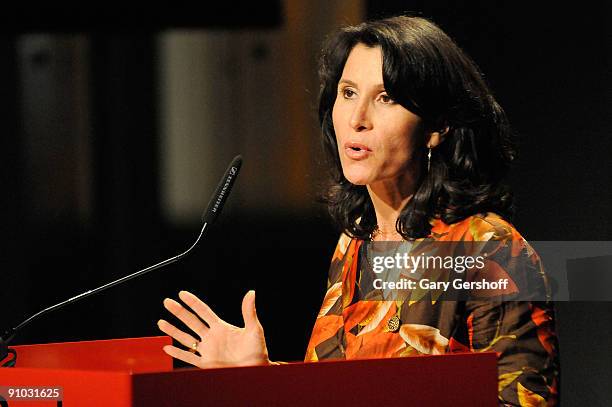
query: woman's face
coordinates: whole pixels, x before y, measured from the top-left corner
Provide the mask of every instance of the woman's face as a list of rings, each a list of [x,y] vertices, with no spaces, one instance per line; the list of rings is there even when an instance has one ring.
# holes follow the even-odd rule
[[[421,118],[393,101],[385,91],[383,82],[382,55],[380,47],[368,47],[363,44],[357,44],[349,54],[338,84],[332,117],[340,159],[345,178],[353,184],[373,186],[380,182],[401,184],[406,181],[412,182],[417,173],[424,148],[424,134]]]

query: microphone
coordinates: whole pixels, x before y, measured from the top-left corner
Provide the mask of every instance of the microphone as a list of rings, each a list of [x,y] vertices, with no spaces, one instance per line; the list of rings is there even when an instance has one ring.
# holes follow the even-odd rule
[[[242,165],[242,157],[239,155],[232,160],[209,202],[208,206],[202,217],[202,227],[198,236],[194,243],[185,251],[173,257],[108,283],[92,290],[87,291],[57,304],[42,310],[28,318],[15,327],[7,329],[0,338],[0,362],[4,360],[9,354],[13,354],[13,358],[3,364],[3,367],[14,367],[16,360],[16,352],[12,349],[8,348],[9,344],[14,338],[18,331],[31,322],[45,314],[118,285],[137,277],[175,262],[184,257],[194,249],[201,239],[206,229],[216,221],[227,199]]]

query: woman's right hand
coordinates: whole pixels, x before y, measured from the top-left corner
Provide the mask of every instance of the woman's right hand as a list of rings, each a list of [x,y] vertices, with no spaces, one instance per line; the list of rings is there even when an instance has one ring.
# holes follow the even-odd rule
[[[166,309],[174,315],[195,333],[195,336],[181,330],[164,320],[157,321],[159,329],[177,341],[191,351],[184,350],[171,345],[164,346],[163,350],[172,357],[201,368],[236,366],[267,365],[273,363],[269,361],[263,328],[258,319],[255,307],[255,291],[249,291],[242,300],[242,311],[245,327],[241,328],[232,325],[219,318],[211,308],[194,295],[186,291],[181,291],[178,296],[190,309],[185,308],[179,303],[167,297],[163,302]]]

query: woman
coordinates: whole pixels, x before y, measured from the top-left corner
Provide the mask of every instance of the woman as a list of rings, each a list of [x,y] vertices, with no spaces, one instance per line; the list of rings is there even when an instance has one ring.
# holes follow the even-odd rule
[[[437,26],[422,18],[396,17],[345,28],[331,37],[322,55],[320,67],[321,87],[319,113],[324,149],[330,161],[332,180],[326,199],[332,218],[343,232],[331,262],[327,292],[306,352],[306,361],[371,357],[391,357],[466,351],[496,351],[499,356],[499,403],[527,405],[556,404],[558,390],[558,362],[553,310],[548,298],[534,297],[531,301],[525,287],[548,288],[539,257],[507,220],[512,211],[511,194],[502,182],[515,155],[505,114],[490,92],[475,64]],[[460,300],[435,290],[414,290],[393,300],[371,296],[376,290],[364,288],[375,241],[405,242],[409,244],[467,242],[478,242],[479,254],[484,246],[498,257],[488,259],[487,273],[510,281],[503,290],[476,290]],[[187,347],[191,347],[192,353],[169,345],[164,350],[173,357],[200,367],[270,364],[263,331],[255,312],[255,292],[248,292],[241,304],[246,328],[236,328],[219,319],[209,307],[190,293],[180,292],[180,299],[208,324],[208,328],[193,313],[171,299],[164,300],[165,307],[199,335],[199,339],[161,320],[160,329]],[[462,281],[475,280],[473,269],[465,274]],[[396,245],[396,254],[411,249]]]

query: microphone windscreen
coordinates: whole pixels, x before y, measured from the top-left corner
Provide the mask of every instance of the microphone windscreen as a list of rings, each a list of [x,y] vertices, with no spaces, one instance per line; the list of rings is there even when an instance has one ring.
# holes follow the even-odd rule
[[[223,177],[220,181],[214,194],[210,200],[207,208],[202,217],[202,221],[206,223],[209,227],[216,220],[220,213],[235,181],[242,164],[242,155],[236,155],[228,167]]]

